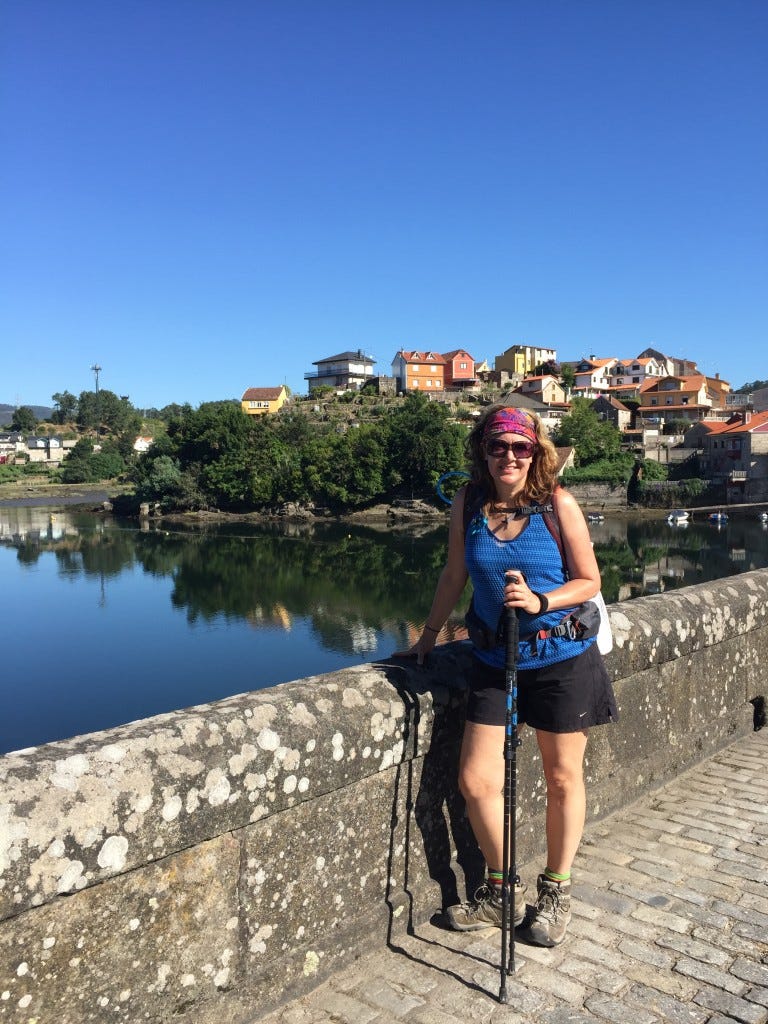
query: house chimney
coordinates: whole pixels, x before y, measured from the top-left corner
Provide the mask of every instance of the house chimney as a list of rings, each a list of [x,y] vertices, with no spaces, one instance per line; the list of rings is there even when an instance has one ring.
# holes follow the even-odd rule
[[[742,421],[745,425],[750,422],[752,413],[748,410],[744,410],[742,414]]]

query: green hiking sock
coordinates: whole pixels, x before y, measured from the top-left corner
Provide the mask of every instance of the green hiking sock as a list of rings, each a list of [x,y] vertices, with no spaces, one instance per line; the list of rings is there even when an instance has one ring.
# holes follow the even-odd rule
[[[559,883],[567,881],[571,879],[571,873],[558,873],[546,868],[544,874],[547,879]]]
[[[493,870],[489,868],[487,872],[487,880],[495,895],[500,896],[503,887],[504,879],[504,872],[497,870]]]

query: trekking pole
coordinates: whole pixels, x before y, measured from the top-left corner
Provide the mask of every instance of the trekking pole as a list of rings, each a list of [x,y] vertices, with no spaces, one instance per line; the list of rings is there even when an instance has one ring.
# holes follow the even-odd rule
[[[505,767],[504,792],[502,917],[499,1003],[506,1004],[508,1000],[506,978],[515,971],[515,939],[514,935],[515,891],[518,881],[516,858],[516,750],[520,743],[517,725],[517,653],[519,630],[517,614],[515,608],[505,608],[506,649],[505,654],[505,687],[506,703],[504,751]]]

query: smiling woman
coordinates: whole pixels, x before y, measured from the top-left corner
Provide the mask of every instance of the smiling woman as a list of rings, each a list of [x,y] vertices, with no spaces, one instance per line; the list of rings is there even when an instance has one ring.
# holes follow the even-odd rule
[[[509,812],[505,752],[511,727],[519,721],[535,729],[547,787],[547,861],[538,878],[536,912],[527,932],[530,942],[550,947],[563,941],[571,915],[570,869],[581,838],[586,802],[582,767],[589,727],[617,720],[616,700],[594,638],[558,630],[560,623],[600,590],[600,575],[585,519],[574,498],[557,485],[557,456],[537,416],[516,408],[493,406],[481,417],[468,438],[472,482],[458,493],[452,507],[448,554],[421,637],[405,654],[423,662],[470,577],[473,589],[472,610],[476,628],[470,630],[474,657],[461,758],[459,781],[472,827],[487,864],[487,884],[469,901],[449,908],[448,917],[455,930],[472,930],[498,925],[506,935],[510,884],[518,884],[508,858]],[[544,508],[556,510],[563,552],[544,522]],[[514,925],[522,925],[525,904],[512,896]],[[518,642],[508,641],[504,628],[511,623],[515,629]]]

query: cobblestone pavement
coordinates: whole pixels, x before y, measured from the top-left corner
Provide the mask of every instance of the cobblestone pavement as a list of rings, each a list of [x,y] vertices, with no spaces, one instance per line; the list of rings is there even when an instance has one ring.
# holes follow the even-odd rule
[[[516,971],[507,982],[508,1004],[499,1004],[499,930],[457,934],[434,923],[422,925],[412,934],[355,961],[311,993],[262,1018],[263,1024],[462,1024],[468,1020],[494,1024],[581,1024],[592,1021],[649,1024],[664,1021],[689,1024],[766,1024],[768,1014],[768,729],[736,743],[637,803],[588,828],[574,870],[574,915],[566,942],[552,950],[515,943]],[[529,863],[520,870],[531,891],[539,866]]]

